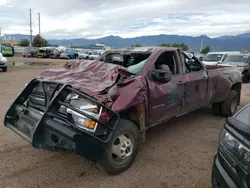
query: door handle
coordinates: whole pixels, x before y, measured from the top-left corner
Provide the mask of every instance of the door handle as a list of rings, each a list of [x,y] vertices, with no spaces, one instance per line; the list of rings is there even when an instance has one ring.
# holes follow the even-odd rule
[[[179,81],[178,80],[177,85],[183,85],[187,82],[183,81]]]

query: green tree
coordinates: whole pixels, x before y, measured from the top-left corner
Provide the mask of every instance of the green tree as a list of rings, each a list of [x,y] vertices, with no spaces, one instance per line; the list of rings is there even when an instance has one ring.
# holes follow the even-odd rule
[[[46,40],[39,35],[36,35],[33,41],[33,45],[32,43],[33,47],[44,47],[49,45],[47,40]]]
[[[163,44],[162,44],[159,46],[166,47],[171,47],[171,44],[165,43]]]
[[[187,51],[189,49],[187,45],[183,43],[177,44],[179,43],[175,43],[171,46],[173,47],[182,49],[183,51]]]
[[[138,43],[134,45],[131,46],[134,47],[143,47],[143,45],[142,44],[138,44]]]
[[[202,49],[201,52],[202,54],[206,54],[211,51],[211,47],[208,45]]]
[[[30,42],[28,39],[24,39],[19,42],[19,46],[25,47],[29,46]]]

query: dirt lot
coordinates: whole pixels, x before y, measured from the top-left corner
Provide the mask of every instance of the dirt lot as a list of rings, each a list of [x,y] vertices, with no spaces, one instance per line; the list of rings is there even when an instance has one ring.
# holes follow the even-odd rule
[[[53,153],[41,150],[32,149],[29,143],[5,127],[0,122],[0,187],[8,188],[35,187],[49,187],[58,188],[69,187],[94,188],[98,187],[105,188],[154,188],[192,187],[203,188],[211,187],[210,182],[211,167],[214,155],[216,151],[218,134],[220,128],[224,122],[224,118],[212,115],[209,108],[204,108],[161,126],[155,127],[148,131],[146,143],[142,145],[139,153],[134,163],[130,169],[124,173],[118,176],[108,176],[93,164],[80,157],[71,154],[59,153]],[[0,72],[0,93],[1,103],[0,114],[0,121],[3,122],[4,115],[10,104],[28,81],[40,72],[43,68],[19,68],[10,68],[8,73]],[[247,104],[250,99],[250,85],[244,85],[243,88],[241,106]]]

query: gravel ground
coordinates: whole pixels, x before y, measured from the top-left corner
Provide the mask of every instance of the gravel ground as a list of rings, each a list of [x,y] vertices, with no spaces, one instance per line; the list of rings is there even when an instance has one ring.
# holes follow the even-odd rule
[[[32,149],[30,144],[0,123],[0,187],[8,188],[35,187],[40,187],[67,188],[71,187],[80,188],[115,188],[119,187],[124,188],[161,188],[186,187],[206,188],[211,187],[211,170],[213,158],[216,151],[219,130],[225,119],[221,117],[212,115],[210,108],[204,108],[162,125],[153,128],[148,131],[146,143],[142,145],[135,161],[131,168],[123,174],[116,176],[109,176],[95,167],[95,165],[82,158],[72,154],[58,153],[54,153],[36,149]],[[13,67],[6,73],[0,72],[0,102],[1,106],[0,113],[0,119],[2,123],[6,111],[13,100],[22,89],[27,82],[38,74],[43,69],[36,67]],[[247,104],[250,98],[250,85],[243,85],[241,106]]]

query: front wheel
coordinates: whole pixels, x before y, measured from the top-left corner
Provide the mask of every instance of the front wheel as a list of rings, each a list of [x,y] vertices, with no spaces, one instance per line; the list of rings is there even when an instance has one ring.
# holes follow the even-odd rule
[[[139,144],[139,131],[135,124],[130,121],[123,119],[121,119],[115,131],[110,143],[109,149],[102,159],[96,164],[102,169],[105,170],[108,174],[115,175],[119,174],[125,171],[130,167],[134,160],[138,150]]]
[[[3,72],[7,72],[7,67],[5,67],[3,68],[2,69]]]

